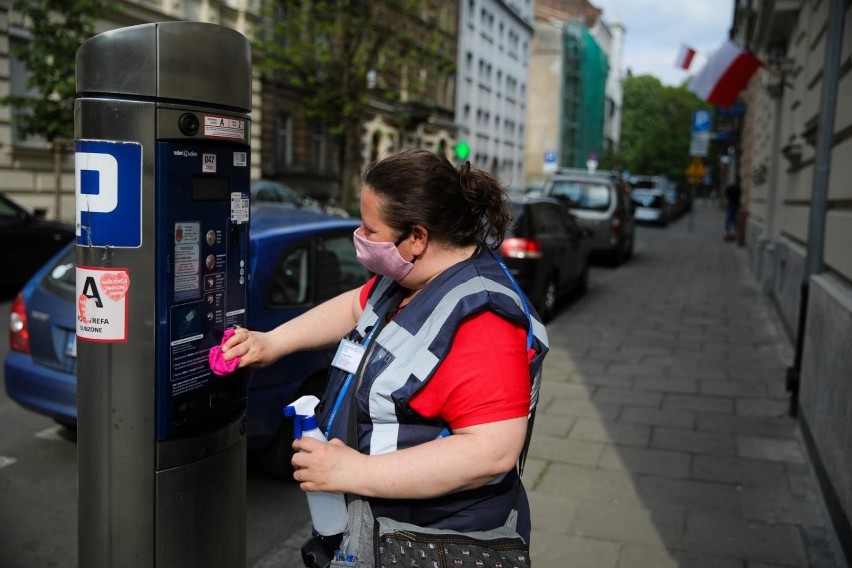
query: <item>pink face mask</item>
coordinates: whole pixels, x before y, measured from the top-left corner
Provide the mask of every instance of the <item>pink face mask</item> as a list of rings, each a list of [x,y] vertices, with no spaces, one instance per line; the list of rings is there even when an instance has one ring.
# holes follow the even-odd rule
[[[403,259],[396,245],[392,242],[373,242],[359,235],[357,229],[353,234],[353,240],[356,251],[357,260],[365,267],[372,272],[389,277],[398,282],[407,276],[413,267],[413,263]]]

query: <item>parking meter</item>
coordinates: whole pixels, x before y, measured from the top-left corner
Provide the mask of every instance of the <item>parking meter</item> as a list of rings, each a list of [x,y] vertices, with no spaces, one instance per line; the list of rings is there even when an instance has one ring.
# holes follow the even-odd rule
[[[251,47],[246,37],[226,27],[193,22],[167,22],[128,27],[94,36],[77,51],[75,126],[77,313],[79,565],[89,567],[237,567],[245,565],[246,377],[241,370],[221,378],[210,372],[207,356],[229,327],[246,325],[248,279],[250,168]]]

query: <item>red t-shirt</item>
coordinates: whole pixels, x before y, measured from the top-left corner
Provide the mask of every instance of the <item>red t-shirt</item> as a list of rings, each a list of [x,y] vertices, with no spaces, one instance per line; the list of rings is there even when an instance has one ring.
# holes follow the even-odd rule
[[[429,381],[410,401],[410,407],[423,417],[444,421],[453,429],[527,416],[529,410],[530,394],[529,360],[534,354],[533,349],[528,353],[526,348],[527,328],[505,319],[495,313],[487,311],[465,317],[459,326],[449,352]],[[360,295],[361,307],[365,307],[369,291],[374,283],[375,277],[362,287]]]

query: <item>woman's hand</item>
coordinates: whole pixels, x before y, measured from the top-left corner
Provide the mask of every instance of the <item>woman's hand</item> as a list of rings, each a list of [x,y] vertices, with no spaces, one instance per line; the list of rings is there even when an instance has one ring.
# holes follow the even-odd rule
[[[303,438],[294,440],[292,447],[296,452],[291,460],[295,470],[294,479],[300,483],[300,488],[304,491],[319,491],[339,493],[346,492],[351,492],[357,480],[364,470],[364,463],[368,457],[351,448],[336,438],[327,443],[311,438]]]
[[[239,368],[250,366],[255,367],[264,367],[274,362],[279,357],[272,353],[271,339],[268,333],[253,331],[241,327],[236,329],[234,334],[222,347],[224,361],[228,361],[240,356]]]

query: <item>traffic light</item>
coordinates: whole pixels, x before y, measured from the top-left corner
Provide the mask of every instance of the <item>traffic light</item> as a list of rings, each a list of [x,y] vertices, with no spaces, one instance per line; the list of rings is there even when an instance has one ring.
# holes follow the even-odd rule
[[[454,147],[454,151],[457,159],[462,160],[466,160],[470,154],[470,147],[468,143],[464,140],[460,140]]]

